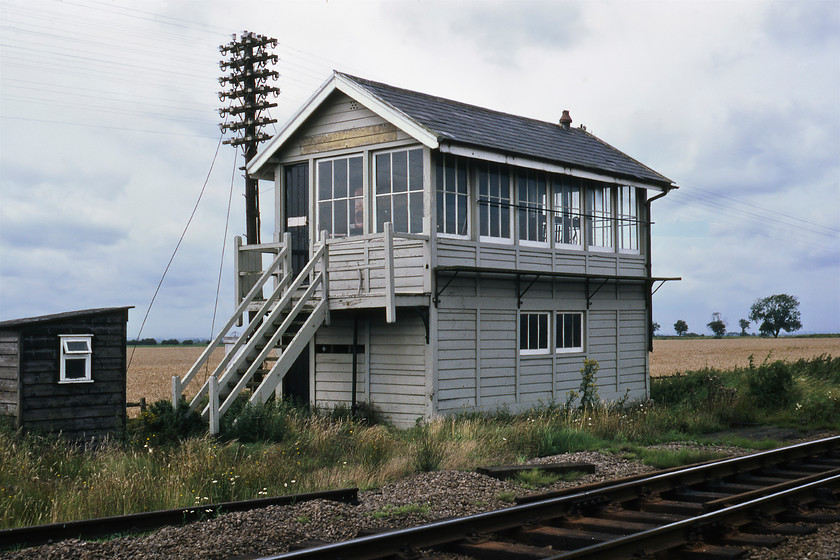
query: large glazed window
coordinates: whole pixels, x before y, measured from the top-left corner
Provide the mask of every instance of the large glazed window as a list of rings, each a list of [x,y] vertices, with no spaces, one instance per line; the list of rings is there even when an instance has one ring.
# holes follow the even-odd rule
[[[549,312],[534,312],[530,313],[522,312],[520,316],[519,341],[520,354],[537,354],[548,353],[549,349]]]
[[[326,230],[331,237],[343,237],[363,234],[363,158],[358,156],[319,161],[317,166],[318,202],[318,231]]]
[[[580,247],[582,243],[581,216],[581,205],[580,184],[578,179],[571,177],[563,176],[554,178],[552,182],[554,201],[554,241],[556,245],[566,245]]]
[[[437,198],[437,232],[442,233],[463,236],[468,236],[468,211],[469,205],[467,179],[467,164],[466,160],[444,155],[436,166]]]
[[[588,200],[588,210],[590,215],[588,232],[589,236],[588,244],[593,247],[600,247],[609,248],[613,247],[613,238],[611,192],[608,186],[595,185],[587,190]]]
[[[376,154],[374,159],[375,171],[376,213],[376,232],[382,232],[386,222],[392,222],[394,231],[408,233],[423,233],[423,149],[410,149]]]
[[[638,210],[636,192],[635,187],[623,186],[618,189],[618,196],[619,220],[618,224],[619,238],[619,249],[631,252],[638,252],[639,248],[638,235]]]
[[[92,353],[92,335],[59,335],[60,349],[59,383],[77,383],[92,382],[92,369],[91,365]]]
[[[518,213],[519,225],[519,237],[520,241],[542,244],[547,243],[547,234],[546,230],[547,220],[547,205],[546,182],[545,176],[541,173],[529,170],[522,170],[517,175],[517,184],[519,207]]]
[[[583,332],[582,328],[583,320],[583,314],[579,312],[569,313],[558,312],[556,315],[556,326],[555,330],[556,336],[555,344],[556,352],[560,353],[575,352],[579,352],[583,351]]]
[[[477,173],[478,187],[478,219],[480,226],[480,236],[484,238],[501,239],[510,239],[511,221],[511,189],[508,169],[502,165],[491,163],[480,163]]]

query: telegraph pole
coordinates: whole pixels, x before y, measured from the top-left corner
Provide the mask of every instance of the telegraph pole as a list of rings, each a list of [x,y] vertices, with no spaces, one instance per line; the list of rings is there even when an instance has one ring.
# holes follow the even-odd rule
[[[270,135],[262,132],[262,127],[278,121],[261,115],[264,111],[278,104],[266,101],[268,95],[278,96],[279,88],[269,85],[270,81],[276,80],[279,76],[278,72],[267,67],[277,63],[279,57],[266,51],[277,46],[276,39],[244,31],[238,40],[234,34],[230,43],[219,47],[220,53],[228,58],[219,62],[222,72],[231,71],[218,80],[223,87],[228,85],[229,89],[218,93],[221,101],[230,100],[230,106],[219,109],[220,116],[226,120],[220,126],[222,132],[233,131],[237,136],[224,141],[225,145],[242,146],[246,164],[256,155],[259,143],[269,139]],[[248,244],[260,244],[260,223],[257,181],[245,175],[246,235]]]

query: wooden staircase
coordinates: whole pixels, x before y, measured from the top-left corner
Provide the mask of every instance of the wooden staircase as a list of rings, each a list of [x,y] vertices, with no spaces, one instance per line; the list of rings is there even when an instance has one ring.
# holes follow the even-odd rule
[[[309,263],[295,277],[291,269],[289,243],[285,242],[270,266],[261,274],[223,329],[208,346],[184,378],[173,377],[172,400],[176,407],[186,387],[239,320],[247,314],[252,318],[219,364],[189,403],[190,410],[196,410],[205,403],[200,414],[209,421],[211,433],[218,433],[219,420],[229,409],[238,396],[248,390],[250,403],[265,403],[275,391],[294,362],[306,348],[320,326],[329,322],[328,301],[328,248],[324,234],[321,243]],[[279,278],[269,297],[262,298],[264,285],[273,276]]]

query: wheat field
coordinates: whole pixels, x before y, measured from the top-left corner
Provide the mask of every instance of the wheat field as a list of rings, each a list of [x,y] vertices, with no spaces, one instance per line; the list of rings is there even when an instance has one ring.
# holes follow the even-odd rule
[[[733,337],[720,339],[707,338],[699,339],[663,339],[654,341],[654,351],[650,356],[651,375],[656,376],[670,375],[677,372],[701,369],[705,367],[728,368],[747,365],[750,354],[759,365],[769,354],[772,359],[794,360],[827,354],[840,357],[840,337],[828,338],[795,338],[783,337],[776,339],[753,337]],[[203,351],[202,347],[154,347],[141,346],[127,349],[130,362],[127,374],[127,398],[129,402],[137,402],[143,396],[149,404],[161,399],[169,399],[171,395],[171,378],[175,375],[183,377]],[[189,397],[196,392],[223,355],[223,349],[217,349],[211,358],[209,368],[202,369],[186,390],[185,395]],[[136,415],[138,409],[132,408],[129,415]]]

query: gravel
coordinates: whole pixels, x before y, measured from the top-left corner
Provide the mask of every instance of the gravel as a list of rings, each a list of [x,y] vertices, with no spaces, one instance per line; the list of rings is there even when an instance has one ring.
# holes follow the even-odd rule
[[[119,559],[204,559],[251,558],[288,551],[292,546],[305,541],[337,541],[353,538],[363,531],[407,527],[435,520],[509,507],[513,496],[530,493],[514,482],[499,480],[473,472],[455,471],[438,471],[413,475],[375,490],[360,492],[360,504],[356,506],[320,500],[289,506],[274,506],[246,512],[230,513],[208,521],[166,528],[145,536],[118,538],[106,541],[82,541],[74,539],[2,554],[0,558],[9,560],[50,559],[108,560]],[[821,560],[840,559],[840,523],[821,526],[815,535],[790,538],[776,549],[751,549],[749,559],[760,560],[775,558]],[[596,465],[596,471],[572,482],[560,481],[538,491],[542,492],[652,471],[651,467],[613,455],[594,452],[580,452],[532,460],[533,464],[556,462],[588,462]],[[739,455],[749,452],[739,448],[705,447],[731,455]],[[436,558],[451,560],[464,558],[453,554],[439,554]]]

